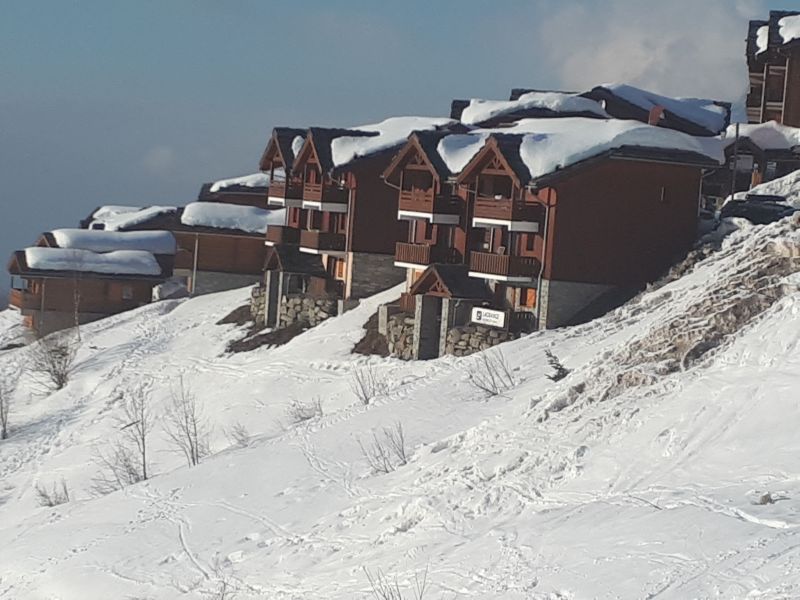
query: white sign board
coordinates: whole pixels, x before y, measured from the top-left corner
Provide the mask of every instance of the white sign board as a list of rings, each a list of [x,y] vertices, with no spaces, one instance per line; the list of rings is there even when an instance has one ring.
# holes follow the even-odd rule
[[[502,328],[505,326],[506,316],[506,311],[495,310],[481,307],[472,307],[471,320],[472,322],[493,327]]]

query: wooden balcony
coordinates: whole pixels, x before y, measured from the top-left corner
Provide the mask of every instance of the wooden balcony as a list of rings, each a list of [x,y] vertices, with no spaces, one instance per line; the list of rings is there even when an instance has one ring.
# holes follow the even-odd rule
[[[473,216],[475,220],[485,219],[512,222],[520,222],[535,223],[538,225],[542,211],[540,205],[529,203],[519,200],[514,200],[506,198],[498,198],[483,196],[476,196]]]
[[[303,187],[302,182],[295,180],[288,181],[272,181],[269,186],[268,197],[269,203],[281,206],[301,206],[303,195]]]
[[[400,212],[420,213],[453,217],[450,221],[458,222],[458,216],[462,209],[462,203],[460,199],[456,197],[435,195],[433,189],[412,189],[410,190],[401,190],[399,196],[399,204],[398,208]],[[433,222],[437,222],[435,218]]]
[[[460,264],[463,260],[462,254],[453,248],[434,246],[428,244],[396,242],[395,262],[401,263],[426,266],[437,263],[454,264]]]
[[[308,249],[321,252],[331,251],[336,252],[345,252],[345,235],[340,233],[336,233],[313,230],[302,230],[300,233],[300,247],[304,249]]]
[[[323,205],[343,206],[346,211],[349,195],[349,190],[327,185],[312,183],[305,183],[303,186],[303,202],[322,203],[321,210],[330,210]]]
[[[9,296],[9,304],[23,311],[29,310],[38,311],[43,309],[49,311],[70,312],[74,311],[74,298],[72,294],[49,294],[45,293],[44,307],[42,301],[42,296],[25,290],[12,289]],[[113,300],[106,298],[98,298],[84,295],[80,297],[78,309],[81,313],[113,314],[142,306],[142,302],[134,300]]]
[[[540,265],[537,258],[479,252],[470,252],[469,268],[470,273],[480,277],[512,281],[531,281],[538,275]]]
[[[294,227],[273,225],[267,225],[266,240],[269,245],[294,244],[298,244],[300,240],[300,230]]]

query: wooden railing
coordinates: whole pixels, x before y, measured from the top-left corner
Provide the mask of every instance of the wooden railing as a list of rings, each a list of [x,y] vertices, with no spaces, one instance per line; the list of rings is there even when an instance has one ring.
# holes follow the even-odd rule
[[[458,214],[461,209],[461,203],[457,197],[435,196],[433,188],[425,189],[415,189],[408,190],[401,190],[399,197],[399,210],[413,212],[418,212],[434,214]]]
[[[303,195],[303,185],[298,181],[291,181],[287,183],[286,181],[271,181],[269,188],[269,197],[288,199],[302,199]]]
[[[268,225],[266,235],[266,240],[275,244],[297,244],[300,239],[300,230],[294,227],[273,225]]]
[[[461,253],[454,248],[434,246],[428,244],[397,242],[396,244],[395,261],[418,265],[428,265],[436,263],[456,264],[461,263],[463,259]]]
[[[302,230],[300,233],[300,246],[307,248],[311,248],[323,251],[327,250],[332,251],[345,251],[345,235],[340,233],[336,233],[313,230]]]
[[[74,297],[70,294],[50,294],[45,296],[44,306],[42,306],[42,296],[34,294],[26,290],[12,289],[9,296],[9,303],[21,310],[36,310],[65,311],[70,312],[74,311]],[[78,311],[84,313],[90,313],[111,314],[136,308],[143,303],[135,300],[113,300],[106,298],[95,298],[83,296],[79,299]]]
[[[471,252],[470,257],[469,266],[471,271],[501,276],[522,277],[527,277],[531,279],[537,275],[539,270],[539,261],[533,257],[514,256],[480,252]]]
[[[347,189],[341,189],[335,186],[312,183],[305,183],[303,186],[303,200],[307,201],[328,203],[347,204],[348,200],[349,194]]]
[[[514,200],[507,198],[496,198],[478,195],[475,200],[474,217],[478,218],[495,219],[513,221],[538,222],[541,214],[541,205],[529,203],[519,200]]]

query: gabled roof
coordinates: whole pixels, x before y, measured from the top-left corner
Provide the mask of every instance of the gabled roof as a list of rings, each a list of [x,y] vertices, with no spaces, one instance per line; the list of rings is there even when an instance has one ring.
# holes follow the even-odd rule
[[[265,265],[264,270],[278,270],[289,273],[303,274],[327,279],[328,275],[323,265],[322,260],[320,255],[301,252],[297,247],[284,245],[277,245],[268,248],[265,260]]]
[[[377,136],[378,132],[367,132],[353,129],[310,127],[307,133],[306,139],[293,165],[293,171],[298,171],[305,163],[312,152],[316,155],[316,158],[323,173],[331,173],[337,165],[334,164],[332,152],[332,143],[336,138],[345,137],[372,137]]]
[[[290,172],[292,168],[295,156],[295,152],[299,149],[295,140],[298,138],[305,141],[307,131],[304,129],[285,127],[277,127],[272,130],[270,138],[259,163],[259,168],[263,171],[269,170],[269,165],[267,164],[275,154],[278,154],[286,172]]]
[[[459,298],[475,300],[484,300],[488,301],[492,299],[492,294],[485,280],[470,277],[468,265],[435,264],[428,267],[418,278],[409,291],[411,295],[422,294],[427,294],[451,298]]]
[[[653,109],[662,108],[657,126],[672,129],[696,136],[715,136],[723,132],[730,123],[731,115],[731,104],[727,102],[692,98],[672,98],[624,84],[607,84],[598,86],[581,95],[601,103],[608,114],[617,119],[631,119],[648,123]]]
[[[476,170],[482,169],[486,162],[491,160],[495,156],[514,180],[518,186],[525,186],[531,179],[531,175],[521,156],[520,147],[525,137],[521,134],[513,134],[493,133],[487,139],[483,147],[464,168],[458,176],[457,181],[462,182],[472,178]]]
[[[445,181],[453,175],[437,151],[437,144],[450,132],[440,131],[426,131],[422,132],[415,132],[410,135],[405,145],[399,150],[385,170],[382,176],[389,181],[395,177],[410,154],[416,152],[430,168],[434,176],[438,178],[440,182]]]
[[[256,196],[265,197],[270,182],[269,175],[260,172],[247,175],[220,180],[203,184],[198,195],[198,201],[216,201],[225,196],[232,195]]]
[[[117,251],[105,253],[97,253],[86,250],[80,250],[44,247],[34,247],[14,252],[8,264],[8,273],[26,278],[77,278],[163,281],[172,275],[172,257],[157,257],[150,253],[142,251]]]

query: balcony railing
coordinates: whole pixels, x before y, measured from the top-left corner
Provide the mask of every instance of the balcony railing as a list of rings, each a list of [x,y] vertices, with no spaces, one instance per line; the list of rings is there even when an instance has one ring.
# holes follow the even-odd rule
[[[297,244],[300,239],[300,230],[294,227],[273,225],[267,225],[266,240],[275,244]]]
[[[324,251],[345,251],[345,235],[340,233],[336,233],[313,230],[302,230],[300,233],[300,246],[304,248],[309,248]]]
[[[436,263],[457,264],[462,262],[463,258],[460,252],[454,248],[434,246],[426,244],[398,242],[396,245],[395,260],[399,262],[418,265],[428,265]]]
[[[462,206],[460,200],[456,197],[435,195],[434,191],[431,187],[430,189],[421,189],[401,190],[399,198],[399,210],[403,211],[433,214],[459,214]]]
[[[303,186],[301,182],[296,180],[290,181],[280,180],[282,181],[273,181],[270,183],[268,197],[297,200],[302,200],[303,194]]]
[[[539,273],[539,261],[533,257],[528,257],[478,252],[471,252],[469,264],[470,271],[496,276],[533,279]]]
[[[12,289],[9,296],[9,303],[21,310],[37,310],[71,312],[75,310],[74,297],[72,293],[45,294],[44,305],[42,307],[42,296],[25,290]],[[134,300],[114,300],[107,298],[95,298],[83,296],[79,298],[78,312],[85,313],[111,314],[135,308],[142,305],[142,302]]]
[[[303,201],[342,204],[347,205],[348,201],[349,193],[348,189],[342,189],[333,186],[306,182],[303,186]]]
[[[494,219],[507,221],[534,222],[538,222],[541,214],[541,205],[528,203],[520,200],[514,200],[507,198],[497,198],[478,195],[475,201],[474,218]]]

